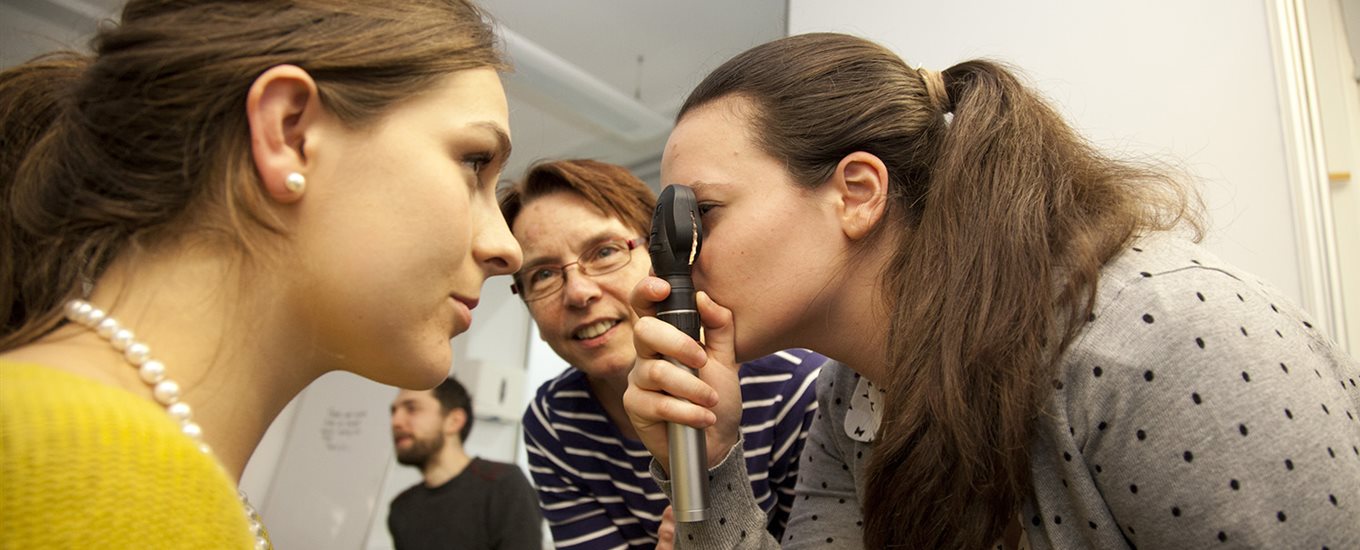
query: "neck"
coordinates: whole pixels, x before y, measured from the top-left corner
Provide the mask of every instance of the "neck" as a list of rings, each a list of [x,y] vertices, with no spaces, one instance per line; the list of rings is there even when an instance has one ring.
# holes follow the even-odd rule
[[[804,346],[845,364],[877,385],[884,384],[888,375],[886,367],[888,338],[888,329],[892,321],[890,300],[883,295],[881,279],[892,252],[876,252],[891,247],[876,247],[855,263],[856,267],[852,269],[847,268],[835,279],[837,288],[833,293],[830,288],[824,295],[831,298],[823,301],[822,312],[807,326],[808,334],[799,340],[809,343]]]
[[[472,459],[464,450],[456,436],[451,436],[446,439],[446,445],[437,453],[430,458],[422,468],[424,482],[427,487],[437,487],[449,481],[464,471]]]
[[[624,437],[635,440],[639,438],[623,406],[623,395],[628,386],[627,373],[625,372],[617,376],[611,377],[599,377],[587,376],[587,380],[594,396],[612,422]]]
[[[247,461],[273,419],[294,396],[322,373],[290,339],[280,288],[270,285],[270,278],[244,292],[238,267],[219,250],[183,248],[175,249],[172,260],[159,261],[154,257],[144,257],[134,262],[120,257],[99,280],[89,300],[136,334],[135,338],[150,347],[151,355],[165,364],[167,377],[181,385],[181,400],[192,408],[195,421],[202,427],[203,437],[232,478],[238,481]],[[98,334],[71,323],[60,330],[13,353],[34,362],[79,374],[153,400],[150,388],[138,378],[136,370]]]

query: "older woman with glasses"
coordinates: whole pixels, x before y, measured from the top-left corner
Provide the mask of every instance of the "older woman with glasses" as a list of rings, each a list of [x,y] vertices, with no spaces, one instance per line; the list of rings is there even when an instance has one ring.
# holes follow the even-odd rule
[[[571,366],[541,386],[522,419],[530,467],[557,548],[651,548],[668,533],[659,533],[668,500],[649,474],[650,455],[638,438],[623,408],[622,398],[635,357],[632,328],[636,318],[627,295],[651,268],[646,239],[656,198],[649,188],[624,168],[590,160],[564,160],[532,166],[524,180],[501,194],[500,207],[524,252],[525,261],[511,288],[525,301],[544,341]],[[767,515],[767,530],[776,537],[781,535],[791,507],[800,451],[817,405],[813,384],[826,358],[806,350],[787,350],[746,363],[739,370],[743,408],[740,420],[749,479],[755,500]]]

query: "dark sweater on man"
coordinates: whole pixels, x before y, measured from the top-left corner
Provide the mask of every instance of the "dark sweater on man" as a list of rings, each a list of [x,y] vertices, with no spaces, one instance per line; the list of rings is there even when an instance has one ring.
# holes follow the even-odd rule
[[[541,548],[541,521],[536,493],[519,468],[514,465],[474,458],[462,472],[440,486],[430,488],[422,482],[405,490],[392,501],[388,518],[388,525],[396,550],[450,549],[471,550],[537,550]]]

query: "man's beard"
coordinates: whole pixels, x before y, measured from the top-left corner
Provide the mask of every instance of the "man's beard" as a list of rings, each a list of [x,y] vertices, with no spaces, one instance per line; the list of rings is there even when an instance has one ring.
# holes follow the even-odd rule
[[[427,439],[412,435],[412,444],[404,450],[397,449],[396,456],[397,460],[400,464],[422,468],[434,456],[444,447],[445,441],[442,431]]]

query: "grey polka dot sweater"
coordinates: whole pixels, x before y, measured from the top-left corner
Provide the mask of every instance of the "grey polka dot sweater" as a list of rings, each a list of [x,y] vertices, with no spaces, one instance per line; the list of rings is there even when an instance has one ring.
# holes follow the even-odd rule
[[[1315,329],[1300,310],[1251,276],[1226,265],[1197,245],[1165,235],[1141,240],[1103,269],[1093,318],[1063,358],[1045,410],[1036,420],[1031,462],[1033,486],[1020,514],[1030,548],[1360,548],[1360,366]],[[710,521],[678,525],[678,548],[861,548],[863,470],[872,449],[876,415],[862,413],[882,398],[880,392],[842,364],[825,366],[818,381],[819,410],[803,452],[794,505],[784,540],[777,543],[764,529],[766,518],[751,496],[743,461],[727,459],[712,471]],[[652,471],[668,494],[671,487],[654,462]]]

